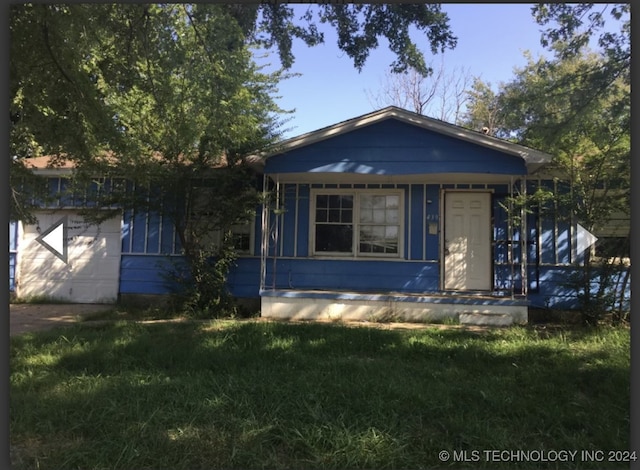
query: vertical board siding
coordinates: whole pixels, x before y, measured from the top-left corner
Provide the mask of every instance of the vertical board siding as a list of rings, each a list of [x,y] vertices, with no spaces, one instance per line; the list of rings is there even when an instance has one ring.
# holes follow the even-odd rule
[[[439,239],[440,223],[439,216],[440,206],[439,202],[440,192],[440,186],[435,184],[428,184],[426,192],[426,202],[427,224],[427,233],[425,243],[426,248],[425,255],[426,260],[431,261],[437,261],[439,258]],[[436,224],[437,230],[438,233],[434,234],[430,233],[428,224]]]
[[[253,228],[254,237],[253,242],[253,249],[252,253],[256,256],[260,256],[261,246],[261,229],[262,217],[261,219],[262,206],[258,206],[256,209],[256,216],[254,217]]]
[[[134,211],[132,222],[132,238],[131,253],[145,253],[147,238],[147,218],[146,214]]]
[[[411,219],[411,232],[409,237],[410,245],[409,259],[414,260],[423,260],[423,239],[425,235],[423,231],[424,229],[425,205],[424,185],[420,184],[415,184],[410,186],[410,198],[411,204],[408,215]]]
[[[286,256],[288,257],[295,256],[294,249],[295,233],[296,229],[295,225],[296,215],[296,189],[297,185],[293,184],[284,184],[282,189],[283,199],[284,213],[282,217],[282,223],[280,235],[281,252],[280,256]]]
[[[349,289],[361,291],[393,291],[409,293],[438,292],[439,282],[440,190],[450,188],[493,189],[493,231],[494,287],[496,292],[517,292],[523,287],[520,275],[521,246],[520,237],[525,236],[529,298],[534,306],[573,308],[577,306],[575,290],[567,286],[567,278],[579,268],[570,264],[579,261],[572,258],[573,234],[571,220],[550,201],[539,208],[534,206],[527,216],[527,230],[524,234],[512,229],[510,241],[506,211],[502,206],[510,192],[507,184],[484,185],[470,184],[339,184],[288,184],[281,185],[284,213],[280,216],[270,213],[271,230],[278,223],[278,240],[269,237],[269,257],[267,261],[267,287],[307,289]],[[333,260],[309,258],[309,233],[313,226],[310,211],[310,190],[316,188],[338,187],[348,189],[398,188],[404,191],[404,255],[411,263],[382,260]],[[156,294],[169,293],[170,287],[162,274],[174,262],[181,263],[179,256],[164,256],[180,253],[180,243],[169,218],[156,214],[134,213],[129,210],[123,212],[120,289],[122,293]],[[261,259],[257,257],[239,257],[229,276],[230,291],[235,295],[243,297],[258,296]],[[83,203],[83,195],[69,193],[70,183],[67,178],[49,177],[48,191],[53,200],[46,207],[66,207]],[[14,289],[17,249],[17,224],[10,224],[9,255],[9,288]],[[539,188],[562,192],[570,191],[570,186],[549,180],[532,180],[527,180],[527,193],[532,194]],[[254,254],[259,255],[261,246],[261,218],[256,216],[254,228]],[[93,186],[90,191],[108,191],[112,182],[106,178],[103,186]],[[431,234],[430,228],[438,228]]]
[[[131,253],[131,212],[132,211],[128,210],[123,211],[122,230],[121,238],[122,244],[121,249],[121,253]]]
[[[155,213],[150,213],[147,218],[147,244],[145,252],[148,253],[154,253],[152,254],[160,253],[160,222],[161,222],[159,214]]]
[[[308,184],[300,184],[298,191],[298,196],[299,200],[297,205],[298,211],[298,218],[297,237],[298,241],[297,246],[297,252],[294,256],[301,257],[307,257],[309,254],[309,241],[310,219],[310,188]]]
[[[175,253],[174,238],[174,227],[172,221],[166,216],[161,217],[160,234],[161,241],[160,252],[163,254],[168,254]]]

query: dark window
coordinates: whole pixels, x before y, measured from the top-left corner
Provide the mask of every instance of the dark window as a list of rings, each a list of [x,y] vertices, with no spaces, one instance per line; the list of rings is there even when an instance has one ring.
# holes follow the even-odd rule
[[[595,252],[597,257],[606,258],[626,258],[630,257],[630,248],[629,239],[626,237],[602,237],[597,240],[595,247]]]
[[[316,196],[315,252],[329,252],[347,253],[352,252],[353,230],[352,222],[353,220],[353,195],[330,195],[322,194]]]

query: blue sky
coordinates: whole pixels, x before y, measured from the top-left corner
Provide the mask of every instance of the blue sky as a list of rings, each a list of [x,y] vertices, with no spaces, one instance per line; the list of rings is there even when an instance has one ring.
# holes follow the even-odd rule
[[[284,137],[291,137],[311,131],[373,111],[374,107],[370,101],[365,90],[375,93],[380,86],[385,74],[394,58],[383,40],[378,48],[371,53],[363,70],[359,73],[353,66],[352,60],[338,49],[334,32],[323,25],[322,29],[325,33],[325,44],[309,48],[299,41],[294,42],[293,51],[296,59],[291,71],[303,74],[280,83],[278,104],[285,109],[296,109],[286,128],[292,128]],[[531,4],[444,4],[442,8],[449,15],[451,28],[458,41],[457,47],[444,53],[445,71],[457,68],[469,69],[470,73],[494,84],[512,79],[514,67],[521,67],[527,64],[523,52],[528,49],[535,56],[548,55],[540,45],[540,27],[534,21],[531,12]],[[430,47],[423,47],[428,62],[434,59],[437,65],[441,59],[441,54],[430,56]],[[295,11],[304,11],[305,5],[295,5]]]

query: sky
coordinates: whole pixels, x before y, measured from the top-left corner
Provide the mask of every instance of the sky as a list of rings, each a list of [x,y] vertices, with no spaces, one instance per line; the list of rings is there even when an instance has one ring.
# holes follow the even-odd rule
[[[370,95],[378,92],[384,80],[384,75],[395,57],[382,40],[379,47],[371,53],[362,71],[358,72],[351,59],[338,49],[335,33],[328,27],[322,27],[325,34],[325,44],[309,48],[300,41],[295,41],[293,47],[295,61],[291,71],[302,75],[281,82],[277,90],[281,98],[277,100],[282,109],[296,110],[284,127],[288,129],[284,137],[292,137],[322,128],[375,110],[376,106],[371,102]],[[434,59],[436,65],[443,59],[446,72],[462,68],[494,85],[512,80],[514,67],[523,67],[527,63],[523,52],[528,49],[536,58],[540,55],[550,56],[540,45],[540,26],[535,23],[531,11],[531,4],[443,4],[442,9],[449,16],[451,30],[458,39],[456,48],[432,57],[429,46],[421,47],[428,63]],[[298,5],[294,9],[307,7]]]

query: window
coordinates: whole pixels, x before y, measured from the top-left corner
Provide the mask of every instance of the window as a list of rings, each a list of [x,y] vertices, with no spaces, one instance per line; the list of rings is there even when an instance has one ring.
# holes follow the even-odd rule
[[[630,245],[628,237],[603,237],[598,239],[595,245],[595,254],[596,258],[604,261],[606,260],[611,263],[630,263]]]
[[[397,190],[363,190],[359,191],[331,190],[317,190],[312,192],[312,213],[314,217],[311,235],[313,254],[319,255],[400,257],[402,236],[403,194]]]
[[[248,222],[244,224],[236,224],[231,226],[231,230],[233,241],[234,248],[238,251],[239,254],[251,254],[252,250],[252,239],[253,229],[252,231],[253,224],[252,222]]]

